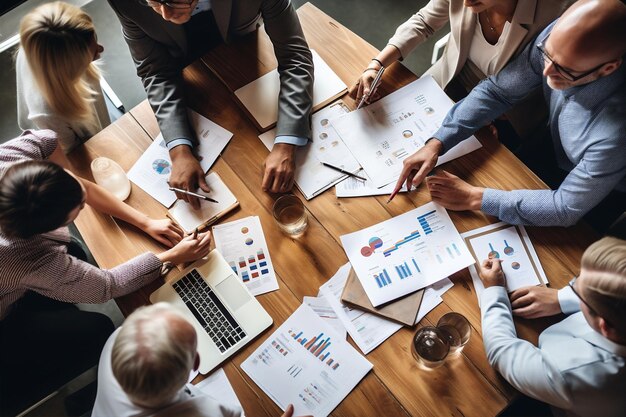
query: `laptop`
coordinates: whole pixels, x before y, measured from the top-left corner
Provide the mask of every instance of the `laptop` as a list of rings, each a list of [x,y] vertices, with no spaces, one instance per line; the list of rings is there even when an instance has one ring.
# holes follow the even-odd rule
[[[217,250],[213,250],[204,258],[195,262],[179,274],[177,278],[167,283],[150,295],[151,303],[168,302],[185,315],[194,326],[198,336],[198,351],[200,358],[199,372],[206,374],[236,352],[273,323],[272,318],[249,291]]]

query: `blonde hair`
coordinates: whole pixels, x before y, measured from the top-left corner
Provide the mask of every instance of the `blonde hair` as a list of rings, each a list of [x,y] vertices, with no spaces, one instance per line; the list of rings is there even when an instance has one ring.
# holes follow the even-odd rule
[[[81,122],[87,127],[93,128],[96,121],[96,116],[90,105],[96,92],[90,88],[89,83],[99,80],[100,73],[93,61],[92,43],[96,41],[96,33],[91,17],[79,8],[63,2],[58,1],[41,5],[27,14],[20,23],[20,42],[28,64],[45,101],[54,113],[69,120]]]
[[[606,320],[626,338],[626,241],[612,237],[605,237],[588,247],[582,256],[581,265],[586,271],[582,295],[586,302],[592,307],[595,312]]]
[[[157,408],[171,402],[175,395],[186,383],[190,372],[194,365],[196,354],[196,334],[194,329],[185,317],[166,303],[162,302],[151,306],[141,307],[128,317],[117,336],[112,348],[111,363],[113,374],[130,400],[137,405],[149,408]]]

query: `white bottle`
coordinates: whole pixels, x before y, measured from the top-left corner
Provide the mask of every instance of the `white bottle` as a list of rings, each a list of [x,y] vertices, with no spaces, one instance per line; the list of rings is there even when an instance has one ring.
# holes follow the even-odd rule
[[[114,161],[105,157],[98,157],[91,162],[91,170],[96,183],[109,191],[117,198],[122,201],[127,199],[131,190],[131,184],[124,170]]]

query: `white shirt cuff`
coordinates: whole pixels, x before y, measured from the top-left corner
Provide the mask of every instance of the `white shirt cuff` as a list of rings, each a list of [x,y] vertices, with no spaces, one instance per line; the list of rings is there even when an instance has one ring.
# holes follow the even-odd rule
[[[562,312],[568,315],[580,311],[580,301],[576,295],[569,286],[565,286],[565,287],[559,290],[557,294],[560,307]]]

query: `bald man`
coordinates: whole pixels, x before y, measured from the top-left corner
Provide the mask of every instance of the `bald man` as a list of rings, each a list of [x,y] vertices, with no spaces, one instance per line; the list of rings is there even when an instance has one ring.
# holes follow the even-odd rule
[[[498,74],[483,81],[462,101],[453,106],[439,129],[424,147],[404,161],[404,167],[396,186],[396,191],[404,184],[418,186],[434,167],[439,156],[522,100],[537,87],[542,86],[545,99],[549,107],[549,126],[554,154],[552,165],[557,165],[562,173],[557,190],[520,190],[506,191],[474,186],[445,171],[426,179],[433,200],[452,210],[481,210],[508,223],[541,226],[568,226],[574,224],[609,195],[622,207],[610,206],[615,216],[624,211],[626,198],[626,69],[622,62],[626,50],[626,4],[616,0],[580,0],[573,5],[556,21],[551,24],[514,60]]]
[[[626,408],[626,398],[624,388],[626,384],[626,241],[614,238],[604,238],[588,247],[582,257],[580,275],[569,282],[569,289],[578,301],[575,311],[562,321],[546,329],[539,337],[538,346],[517,337],[512,315],[512,308],[505,286],[505,279],[499,259],[484,260],[480,270],[480,276],[485,288],[481,295],[482,336],[489,362],[507,381],[522,393],[560,409],[554,415],[601,417],[622,417]]]
[[[98,372],[98,389],[92,417],[168,416],[187,417],[237,417],[243,415],[243,410],[237,404],[224,404],[219,399],[206,394],[187,382],[191,369],[196,370],[199,365],[199,357],[197,353],[197,336],[194,328],[183,315],[165,302],[139,308],[127,318],[122,327],[113,333],[105,345],[100,360]],[[293,417],[293,406],[289,405],[282,417]]]

